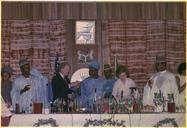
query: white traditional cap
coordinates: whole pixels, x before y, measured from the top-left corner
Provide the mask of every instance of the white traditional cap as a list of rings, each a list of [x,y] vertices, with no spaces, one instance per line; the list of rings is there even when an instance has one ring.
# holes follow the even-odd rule
[[[166,57],[162,55],[157,55],[156,58],[156,62],[166,62]]]
[[[20,59],[19,64],[20,67],[26,64],[29,64],[29,60],[28,62],[27,58],[23,58],[25,59]]]

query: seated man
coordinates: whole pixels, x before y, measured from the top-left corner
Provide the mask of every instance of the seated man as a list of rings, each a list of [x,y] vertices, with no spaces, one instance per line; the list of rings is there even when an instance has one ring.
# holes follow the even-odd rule
[[[178,101],[178,91],[175,76],[166,69],[166,58],[162,56],[157,56],[156,59],[156,69],[158,72],[153,75],[148,81],[145,87],[144,88],[143,101],[143,105],[146,106],[146,105],[155,106],[154,102],[153,101],[155,93],[157,93],[161,92],[166,100],[167,98],[168,100],[168,94],[172,94],[174,95],[174,99],[173,99],[176,104]]]
[[[100,68],[100,66],[97,61],[92,61],[89,65],[89,74],[90,76],[81,82],[80,89],[81,87],[81,97],[82,107],[86,108],[89,111],[91,111],[93,106],[94,102],[95,101],[102,98],[103,96],[103,85],[105,84],[106,80],[102,78],[98,75],[98,72]]]

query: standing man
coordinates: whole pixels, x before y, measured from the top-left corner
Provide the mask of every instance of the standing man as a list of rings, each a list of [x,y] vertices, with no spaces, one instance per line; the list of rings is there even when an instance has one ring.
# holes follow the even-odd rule
[[[103,96],[103,87],[106,81],[106,80],[102,78],[98,75],[98,70],[99,72],[100,67],[99,63],[97,61],[93,60],[88,66],[89,66],[89,77],[82,81],[80,86],[81,88],[81,97],[82,107],[84,107],[89,111],[91,111],[92,107],[93,107],[94,101],[101,99]]]
[[[113,75],[112,73],[113,73],[111,66],[109,64],[105,64],[104,67],[104,74],[106,81],[106,82],[103,87],[104,96],[107,97],[111,96],[112,94],[113,87],[114,83],[116,80]]]
[[[13,83],[11,94],[12,102],[14,111],[15,109],[16,111],[16,104],[19,104],[20,110],[25,113],[29,113],[32,106],[32,103],[36,101],[38,102],[42,102],[43,100],[41,96],[39,96],[43,93],[41,87],[42,85],[40,80],[36,77],[30,74],[30,65],[28,60],[26,59],[21,59],[19,62],[19,64],[21,71],[22,74],[16,77]]]
[[[3,99],[8,106],[9,108],[12,104],[10,93],[12,89],[12,84],[11,77],[13,70],[10,66],[6,66],[2,68],[1,73],[1,79],[2,77],[1,82],[1,94],[3,98]]]
[[[149,105],[154,106],[153,100],[154,98],[154,93],[159,93],[160,90],[162,92],[164,97],[166,99],[168,99],[168,94],[174,94],[174,101],[176,105],[178,102],[178,90],[175,77],[174,74],[170,73],[166,68],[167,63],[166,62],[166,58],[163,56],[157,56],[156,59],[156,67],[157,73],[154,74],[148,81],[145,87],[144,86],[143,103],[144,106]]]
[[[54,101],[58,98],[60,99],[64,99],[66,101],[66,105],[64,109],[64,112],[68,112],[67,99],[68,101],[68,94],[72,93],[72,90],[71,89],[78,87],[80,84],[80,82],[74,82],[70,84],[70,80],[69,80],[68,76],[70,72],[70,65],[67,63],[61,63],[59,69],[60,67],[60,72],[55,75],[52,79],[52,85],[53,97],[53,101]]]

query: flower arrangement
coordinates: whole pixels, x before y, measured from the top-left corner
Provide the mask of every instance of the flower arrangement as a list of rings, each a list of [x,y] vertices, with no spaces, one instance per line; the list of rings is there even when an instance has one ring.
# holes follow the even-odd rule
[[[99,120],[94,119],[96,120],[86,119],[86,123],[83,125],[84,127],[95,126],[113,126],[122,127],[126,127],[125,122],[124,120],[118,121],[120,120],[112,120],[112,118],[107,119]]]
[[[58,125],[56,122],[56,120],[52,118],[48,118],[50,119],[38,119],[38,122],[33,125],[35,127],[44,126],[45,125],[49,125],[49,124],[54,127],[57,127]]]
[[[157,121],[157,125],[156,123],[153,127],[159,127],[165,125],[163,124],[167,124],[171,123],[174,127],[178,127],[178,125],[175,120],[174,118],[165,118],[165,119],[158,122]]]

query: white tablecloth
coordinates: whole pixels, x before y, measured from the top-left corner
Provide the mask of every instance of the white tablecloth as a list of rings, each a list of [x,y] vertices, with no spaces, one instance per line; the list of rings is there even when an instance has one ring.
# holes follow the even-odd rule
[[[136,114],[17,114],[13,115],[10,122],[10,126],[32,126],[37,123],[39,119],[44,120],[50,119],[51,118],[55,120],[56,120],[56,124],[59,126],[85,126],[83,125],[87,122],[86,119],[96,120],[100,120],[112,118],[112,120],[117,120],[119,121],[124,120],[125,122],[125,126],[132,126],[136,127],[141,126],[153,126],[157,124],[159,122],[164,120],[168,118],[170,119],[174,119],[178,126],[184,127],[185,125],[185,113],[140,113]],[[172,124],[171,122],[164,126],[172,126]]]

